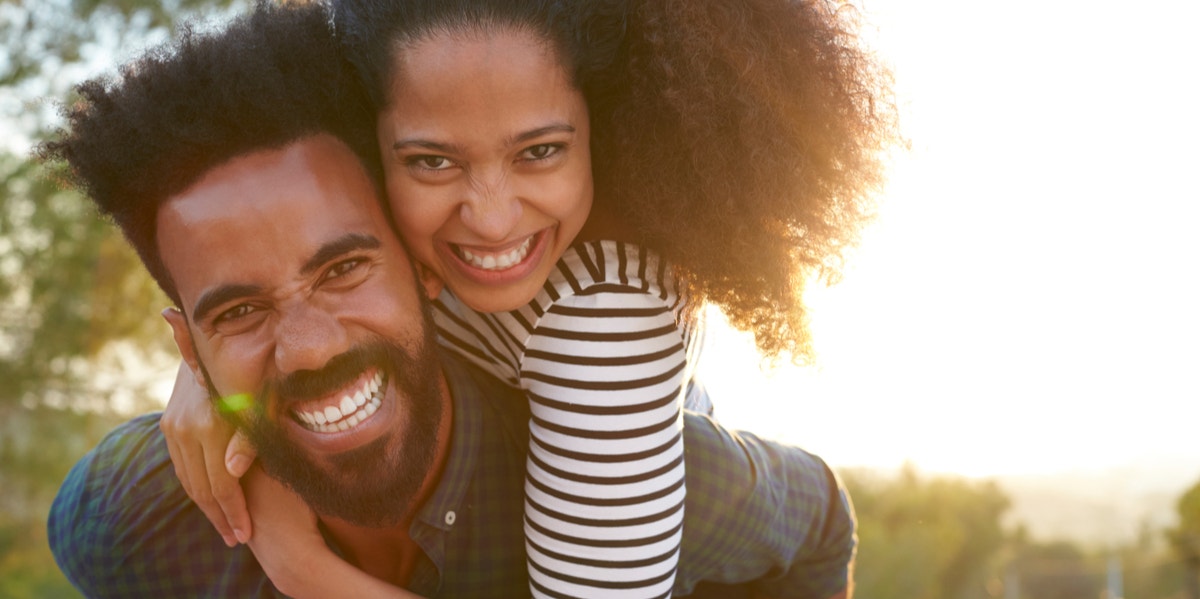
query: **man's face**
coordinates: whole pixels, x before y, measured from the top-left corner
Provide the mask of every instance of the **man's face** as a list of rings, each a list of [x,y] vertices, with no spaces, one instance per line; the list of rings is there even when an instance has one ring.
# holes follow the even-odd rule
[[[428,475],[448,404],[425,312],[427,299],[440,289],[436,280],[418,281],[407,256],[387,225],[369,178],[352,151],[332,136],[318,135],[275,149],[244,155],[218,167],[163,205],[157,220],[158,243],[164,264],[176,284],[186,316],[169,317],[181,351],[194,370],[203,374],[216,398],[249,397],[249,404],[228,416],[254,440],[266,470],[298,491],[318,512],[364,525],[383,525],[395,520]]]

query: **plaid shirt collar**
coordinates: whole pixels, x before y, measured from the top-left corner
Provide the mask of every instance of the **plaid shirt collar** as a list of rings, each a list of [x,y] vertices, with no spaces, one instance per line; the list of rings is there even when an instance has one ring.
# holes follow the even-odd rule
[[[410,590],[426,596],[432,596],[438,591],[445,566],[445,537],[452,529],[463,504],[475,473],[481,447],[482,415],[478,407],[483,400],[481,388],[475,382],[475,377],[456,359],[444,355],[442,364],[452,400],[452,433],[449,454],[436,489],[419,511],[410,529],[410,536],[422,549],[428,559],[418,564],[409,585]]]

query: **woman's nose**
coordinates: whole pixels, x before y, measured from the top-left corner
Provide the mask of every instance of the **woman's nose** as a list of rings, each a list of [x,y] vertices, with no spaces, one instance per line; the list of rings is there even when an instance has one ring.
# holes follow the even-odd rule
[[[515,192],[508,177],[503,174],[496,174],[484,180],[473,180],[468,196],[460,207],[460,218],[464,225],[482,240],[497,242],[507,240],[520,221],[523,210],[522,203]]]

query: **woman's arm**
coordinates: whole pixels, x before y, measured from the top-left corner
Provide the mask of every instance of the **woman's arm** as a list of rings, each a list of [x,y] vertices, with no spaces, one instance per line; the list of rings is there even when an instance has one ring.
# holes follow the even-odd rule
[[[531,403],[530,448],[527,483],[526,534],[531,584],[535,593],[561,593],[577,596],[668,596],[672,590],[678,560],[683,518],[684,480],[681,402],[685,364],[683,340],[670,307],[660,298],[633,287],[607,286],[557,300],[540,320],[527,344],[520,377]]]
[[[256,458],[251,444],[217,413],[208,392],[185,363],[181,363],[172,393],[159,425],[165,438],[174,469],[182,487],[221,535],[228,547],[249,539],[252,533],[251,522],[238,478]]]
[[[340,558],[328,547],[317,526],[317,516],[300,497],[256,467],[246,474],[244,481],[248,506],[255,525],[255,534],[247,541],[259,563],[278,590],[295,599],[353,597],[367,599],[420,599],[417,595],[374,578]]]

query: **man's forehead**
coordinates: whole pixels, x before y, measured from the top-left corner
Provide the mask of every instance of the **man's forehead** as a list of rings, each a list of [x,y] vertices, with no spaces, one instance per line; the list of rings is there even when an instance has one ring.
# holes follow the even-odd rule
[[[290,210],[308,210],[370,212],[372,217],[380,211],[377,192],[371,178],[357,157],[343,142],[329,135],[318,135],[294,141],[281,147],[258,150],[236,156],[210,169],[188,188],[168,199],[166,205],[181,214],[197,216],[212,213],[258,215],[264,212]]]
[[[195,184],[165,202],[158,216],[158,243],[164,263],[183,295],[187,288],[212,284],[214,277],[227,277],[256,271],[279,274],[294,271],[325,244],[348,235],[373,236],[390,245],[392,234],[377,200],[375,186],[356,156],[341,142],[329,136],[314,136],[279,148],[242,155],[209,171]]]

